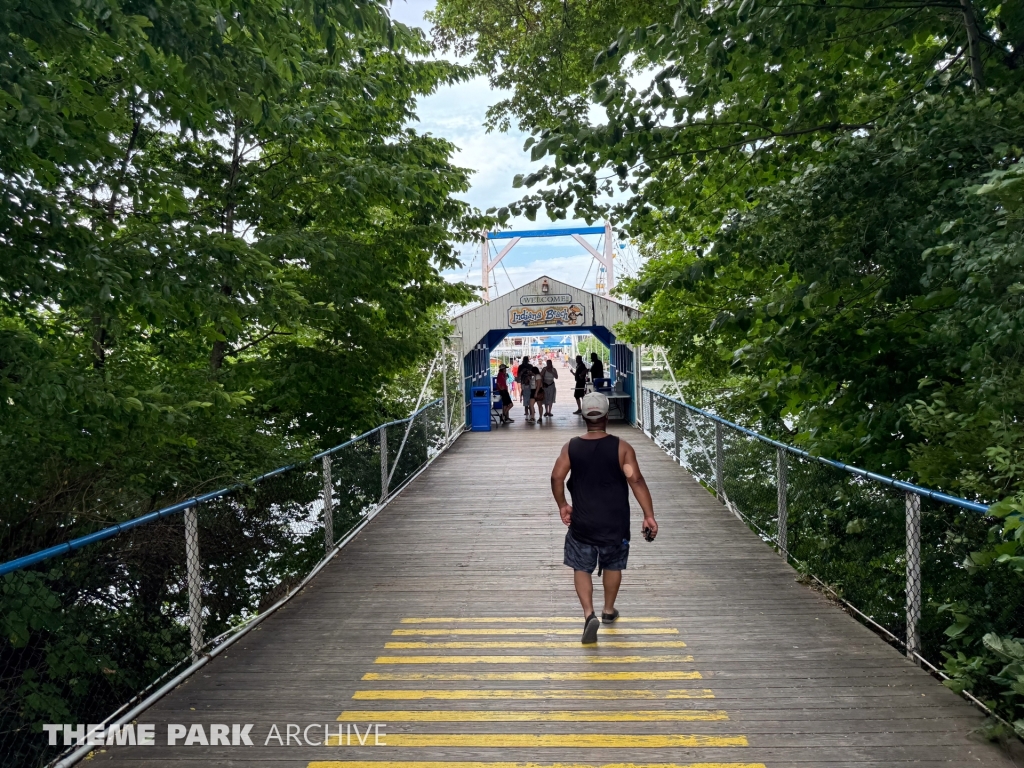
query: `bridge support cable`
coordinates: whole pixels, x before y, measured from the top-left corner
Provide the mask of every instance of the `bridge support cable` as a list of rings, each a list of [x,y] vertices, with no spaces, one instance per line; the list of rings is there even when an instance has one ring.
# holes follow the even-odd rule
[[[990,521],[987,505],[872,472],[795,448],[649,388],[641,399],[647,420],[644,431],[710,492],[724,499],[725,506],[821,589],[915,662],[943,680],[950,678],[926,657],[948,652],[941,618],[934,620],[936,605],[970,589],[986,594],[998,589],[999,575],[995,569],[964,569],[972,553],[987,546]],[[997,600],[976,621],[1001,622]],[[999,718],[969,690],[961,694],[989,715]],[[716,448],[713,461],[699,447],[714,438]],[[933,602],[929,621],[921,624],[927,602]]]
[[[674,387],[677,395],[681,404],[685,404],[686,400],[681,387],[671,366],[664,348],[659,346],[652,349],[652,356],[660,355]],[[712,461],[707,447],[702,437],[700,430],[693,429],[693,423],[694,415],[691,411],[684,409],[685,414],[690,423],[691,431],[696,434],[699,446],[710,466]],[[677,447],[676,454],[680,455],[678,414],[676,414],[674,423]],[[653,415],[653,403],[651,410]]]
[[[387,489],[397,468],[411,431],[415,423],[415,415],[410,418],[396,455],[386,479],[386,483],[382,492],[386,497]],[[431,362],[426,378],[420,392],[413,410],[414,414],[418,411],[421,403],[425,395],[440,356],[439,352]]]

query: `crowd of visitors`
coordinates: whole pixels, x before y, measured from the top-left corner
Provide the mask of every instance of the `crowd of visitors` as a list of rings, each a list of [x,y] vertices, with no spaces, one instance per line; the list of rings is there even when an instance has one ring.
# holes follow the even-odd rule
[[[550,353],[542,360],[538,357],[536,365],[528,355],[518,361],[512,360],[511,364],[501,363],[496,380],[496,389],[502,400],[501,424],[515,422],[509,415],[512,405],[517,397],[523,404],[526,423],[534,423],[553,416],[553,407],[556,402],[559,369],[554,363],[561,362],[561,368],[569,367],[574,380],[573,394],[577,407],[573,414],[582,414],[581,401],[587,391],[588,383],[604,377],[603,363],[596,353],[591,353],[591,364],[589,369],[581,355],[576,355],[575,361],[569,361],[567,357]]]

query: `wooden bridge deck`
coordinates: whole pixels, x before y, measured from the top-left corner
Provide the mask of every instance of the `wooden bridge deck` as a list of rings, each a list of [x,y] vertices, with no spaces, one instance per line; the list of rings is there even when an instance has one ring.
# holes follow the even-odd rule
[[[466,434],[388,507],[292,602],[139,719],[157,725],[158,746],[104,748],[93,761],[121,765],[241,766],[272,764],[318,768],[508,768],[515,765],[765,767],[803,766],[1014,765],[1000,750],[968,736],[983,720],[977,712],[869,631],[795,579],[796,574],[643,435],[626,427],[615,430],[633,443],[651,487],[661,528],[657,542],[648,545],[636,532],[619,604],[624,620],[613,632],[602,630],[598,647],[582,648],[577,641],[582,625],[568,570],[561,564],[564,530],[551,500],[547,478],[558,449],[580,427],[562,403],[553,422],[542,426],[518,422],[493,433]],[[164,746],[166,723],[250,724],[254,746]],[[286,740],[289,725],[329,724],[333,732],[356,724],[366,746],[349,730],[351,746],[265,743],[273,723]],[[367,723],[384,723],[381,747],[362,733]],[[323,741],[322,726],[305,731],[312,742]]]

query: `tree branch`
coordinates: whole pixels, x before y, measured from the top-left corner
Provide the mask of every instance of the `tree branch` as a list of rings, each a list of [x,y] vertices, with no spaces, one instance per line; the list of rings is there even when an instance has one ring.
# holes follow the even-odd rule
[[[963,14],[969,49],[969,58],[974,89],[976,93],[980,93],[985,87],[984,73],[980,47],[981,41],[981,35],[971,0],[960,0]]]
[[[275,330],[277,326],[273,326],[275,327],[262,336],[247,343],[242,346],[232,350],[225,355],[225,357],[236,357],[241,353],[259,344],[273,336],[288,336],[295,335],[291,332],[282,332]]]

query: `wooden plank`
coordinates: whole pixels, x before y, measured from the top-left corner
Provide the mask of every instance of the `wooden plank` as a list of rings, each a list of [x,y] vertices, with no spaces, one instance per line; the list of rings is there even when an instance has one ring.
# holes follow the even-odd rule
[[[672,766],[881,766],[1014,765],[1001,751],[970,736],[983,720],[980,714],[816,592],[797,582],[797,574],[640,432],[619,426],[613,431],[633,444],[654,497],[661,533],[653,544],[639,537],[639,510],[634,508],[632,549],[618,604],[624,619],[588,649],[573,640],[583,620],[562,555],[564,530],[550,495],[548,476],[558,449],[580,428],[571,403],[558,403],[555,417],[535,426],[518,422],[490,433],[469,433],[397,498],[294,601],[138,719],[157,724],[158,745],[150,747],[105,747],[93,760],[123,766],[171,764],[185,768],[234,765],[430,768],[468,763],[609,766],[617,763]],[[253,723],[254,747],[168,746],[163,737],[167,723]],[[405,746],[325,747],[322,726],[338,729],[354,721],[362,731],[376,716]],[[285,736],[288,724],[320,724],[318,744],[264,742],[273,725]],[[710,692],[711,699],[670,698],[681,688]],[[725,740],[741,738],[747,746],[728,746]]]

